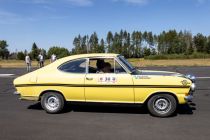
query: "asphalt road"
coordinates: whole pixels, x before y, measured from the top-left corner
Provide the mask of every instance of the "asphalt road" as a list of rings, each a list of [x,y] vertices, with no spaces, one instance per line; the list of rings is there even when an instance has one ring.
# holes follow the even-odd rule
[[[71,109],[66,110],[65,113],[53,115],[45,113],[41,108],[39,103],[28,101],[20,101],[13,93],[15,90],[12,84],[14,77],[0,77],[0,140],[26,140],[49,139],[53,140],[60,139],[64,140],[65,139],[72,140],[76,139],[80,140],[87,139],[101,139],[107,140],[111,139],[115,140],[122,139],[128,140],[138,139],[149,140],[153,139],[157,140],[161,139],[180,140],[188,139],[193,140],[206,140],[210,139],[210,79],[197,79],[197,90],[193,102],[188,105],[179,106],[177,115],[169,118],[157,118],[150,115],[144,107],[116,106],[102,105],[98,106],[92,105],[71,105]],[[156,67],[143,69],[151,69],[175,71],[183,73],[191,73],[198,77],[210,77],[210,67],[166,67],[162,68]],[[21,75],[25,73],[25,69],[6,69],[0,68],[0,74],[16,74],[15,76]]]

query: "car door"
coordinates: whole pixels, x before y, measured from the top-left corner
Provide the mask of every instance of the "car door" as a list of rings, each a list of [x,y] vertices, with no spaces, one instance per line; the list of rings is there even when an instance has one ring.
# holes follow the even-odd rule
[[[90,58],[89,60],[88,73],[86,74],[85,81],[85,97],[87,102],[103,102],[124,103],[134,103],[134,98],[133,83],[132,76],[125,71],[121,66],[115,59],[116,58],[100,58],[100,60],[104,59],[109,59],[108,62],[112,63],[112,71],[110,72],[105,73],[101,72],[97,72],[97,66],[96,66],[99,58]],[[97,60],[97,62],[92,62],[93,60]],[[98,64],[99,68],[100,64]],[[93,70],[96,69],[95,71]]]
[[[56,74],[57,79],[56,80],[57,83],[60,83],[61,87],[60,89],[64,95],[67,101],[85,101],[84,90],[84,82],[86,71],[87,59],[83,58],[82,59],[78,59],[69,61],[63,64],[58,68],[60,72]]]

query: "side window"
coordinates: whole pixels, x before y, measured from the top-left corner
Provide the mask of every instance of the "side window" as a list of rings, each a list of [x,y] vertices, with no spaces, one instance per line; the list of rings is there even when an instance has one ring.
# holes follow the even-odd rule
[[[72,73],[85,73],[86,71],[86,59],[82,59],[78,60],[75,60],[67,62],[61,65],[59,68],[61,71]]]
[[[90,58],[89,61],[89,65],[88,67],[89,73],[114,73],[114,59],[112,58]]]
[[[116,61],[115,62],[115,73],[126,73],[126,72],[122,66]]]
[[[116,61],[115,62],[114,58],[90,58],[89,61],[89,65],[88,67],[89,73],[100,73],[98,74],[103,73],[101,74],[106,73],[126,73],[126,72],[122,66]]]

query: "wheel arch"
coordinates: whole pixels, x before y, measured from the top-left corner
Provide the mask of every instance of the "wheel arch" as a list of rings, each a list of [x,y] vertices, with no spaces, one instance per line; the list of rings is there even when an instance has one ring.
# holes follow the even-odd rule
[[[42,91],[39,96],[39,99],[38,100],[40,101],[42,96],[47,93],[50,92],[56,93],[62,95],[65,101],[66,101],[66,99],[62,92],[61,92],[57,90],[44,90],[46,91]]]
[[[153,96],[161,94],[166,94],[170,95],[174,97],[178,105],[179,102],[178,97],[174,94],[176,93],[165,91],[160,91],[153,93],[150,95],[149,96],[149,97],[148,96],[144,103],[145,105],[149,100],[150,99],[153,97]]]

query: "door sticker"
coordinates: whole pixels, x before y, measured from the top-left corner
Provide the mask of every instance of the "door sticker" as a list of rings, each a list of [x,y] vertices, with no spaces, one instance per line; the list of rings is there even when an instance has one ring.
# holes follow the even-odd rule
[[[101,83],[107,83],[105,84],[112,83],[116,83],[117,82],[117,78],[112,76],[102,76],[104,77],[99,77],[98,82]]]

